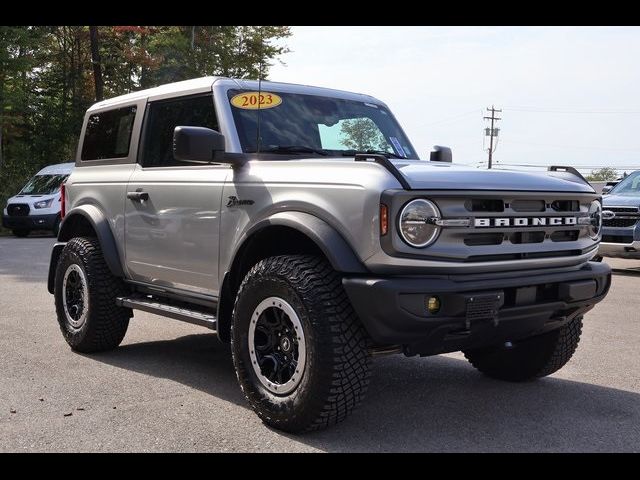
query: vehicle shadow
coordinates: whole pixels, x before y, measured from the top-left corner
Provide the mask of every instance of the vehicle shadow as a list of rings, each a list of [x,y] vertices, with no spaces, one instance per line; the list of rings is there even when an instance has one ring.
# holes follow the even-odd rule
[[[394,356],[376,359],[369,393],[363,405],[346,421],[327,430],[303,435],[282,434],[295,440],[328,451],[640,451],[640,394],[552,377],[533,382],[513,384],[491,380],[475,371],[466,361],[450,357],[410,358]],[[127,344],[112,352],[91,356],[94,360],[157,377],[171,379],[249,409],[236,381],[228,345],[219,344],[213,334],[195,334],[172,340]]]

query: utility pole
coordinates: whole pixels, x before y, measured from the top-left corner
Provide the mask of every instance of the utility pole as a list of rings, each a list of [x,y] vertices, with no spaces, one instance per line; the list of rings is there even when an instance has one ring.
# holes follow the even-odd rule
[[[485,136],[489,136],[490,140],[490,145],[488,151],[488,169],[492,169],[492,155],[495,150],[494,145],[494,137],[496,137],[496,147],[497,145],[497,139],[500,128],[494,128],[494,122],[502,119],[495,116],[496,112],[502,112],[502,109],[496,109],[492,104],[492,107],[485,109],[491,113],[491,117],[486,116],[482,118],[491,121],[489,128],[485,128]]]

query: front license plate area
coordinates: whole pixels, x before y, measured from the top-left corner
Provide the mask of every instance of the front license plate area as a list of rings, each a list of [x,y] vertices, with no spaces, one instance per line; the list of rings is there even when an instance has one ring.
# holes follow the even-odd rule
[[[498,313],[500,308],[504,303],[504,296],[503,292],[489,294],[471,295],[466,298],[466,327],[468,331],[471,327],[471,324],[480,322],[491,321],[496,327],[498,324]]]

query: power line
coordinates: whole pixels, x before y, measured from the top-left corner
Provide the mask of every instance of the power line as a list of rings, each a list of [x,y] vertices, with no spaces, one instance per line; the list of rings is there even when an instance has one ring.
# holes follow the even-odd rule
[[[640,110],[625,110],[621,109],[615,110],[598,109],[588,110],[559,109],[555,108],[549,108],[529,106],[505,106],[504,109],[510,111],[516,111],[528,113],[548,113],[571,114],[640,114]]]
[[[494,122],[502,119],[495,116],[495,112],[502,112],[502,110],[496,108],[492,105],[491,109],[487,108],[486,110],[492,112],[490,117],[485,116],[484,119],[491,120],[490,127],[485,129],[485,135],[490,137],[490,145],[488,151],[488,169],[492,169],[492,157],[495,150],[494,145],[494,137],[496,137],[496,147],[497,145],[497,140],[499,129],[494,127]]]

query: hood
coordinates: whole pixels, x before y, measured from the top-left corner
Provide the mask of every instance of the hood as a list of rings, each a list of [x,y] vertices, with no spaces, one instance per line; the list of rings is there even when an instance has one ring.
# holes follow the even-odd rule
[[[571,173],[565,172],[547,172],[543,173],[503,170],[483,170],[460,166],[449,163],[392,159],[393,163],[407,180],[412,189],[419,190],[439,189],[446,190],[456,189],[481,190],[541,191],[570,191],[584,193],[594,193],[593,188]]]
[[[630,196],[608,195],[604,195],[603,198],[603,207],[614,206],[625,206],[636,207],[640,206],[640,196]]]

